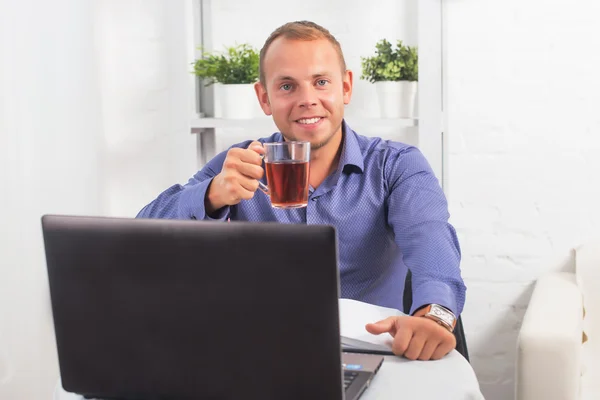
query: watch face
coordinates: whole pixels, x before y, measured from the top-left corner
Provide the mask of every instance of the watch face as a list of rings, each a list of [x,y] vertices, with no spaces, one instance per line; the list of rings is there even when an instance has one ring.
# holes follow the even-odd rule
[[[430,312],[432,315],[442,320],[450,326],[453,326],[455,317],[450,313],[441,307],[437,305],[432,305]]]

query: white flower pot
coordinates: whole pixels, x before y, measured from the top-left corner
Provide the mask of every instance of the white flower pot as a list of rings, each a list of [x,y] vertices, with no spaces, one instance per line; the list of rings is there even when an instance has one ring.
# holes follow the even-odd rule
[[[215,110],[217,117],[235,119],[248,119],[255,118],[260,115],[264,115],[261,109],[254,89],[253,84],[218,84],[219,110]]]
[[[417,81],[379,81],[375,83],[382,118],[414,118],[414,112],[417,89]]]
[[[346,107],[345,116],[352,120],[352,117],[365,118],[381,118],[381,112],[378,105],[378,95],[375,87],[372,83],[362,80],[354,81],[354,85],[352,89],[352,100]]]

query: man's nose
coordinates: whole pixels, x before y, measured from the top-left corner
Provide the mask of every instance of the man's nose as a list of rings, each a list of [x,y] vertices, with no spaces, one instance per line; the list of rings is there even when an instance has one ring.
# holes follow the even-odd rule
[[[311,85],[303,85],[300,89],[298,105],[302,108],[309,108],[317,105],[317,96],[315,88]]]

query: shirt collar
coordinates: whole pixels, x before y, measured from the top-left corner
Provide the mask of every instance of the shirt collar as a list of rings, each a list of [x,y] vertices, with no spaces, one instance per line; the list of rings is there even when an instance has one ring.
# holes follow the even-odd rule
[[[344,119],[342,124],[343,140],[343,147],[338,166],[338,171],[346,171],[351,169],[346,166],[352,166],[358,168],[362,173],[364,170],[364,160],[360,146],[358,142],[357,134],[352,130]]]

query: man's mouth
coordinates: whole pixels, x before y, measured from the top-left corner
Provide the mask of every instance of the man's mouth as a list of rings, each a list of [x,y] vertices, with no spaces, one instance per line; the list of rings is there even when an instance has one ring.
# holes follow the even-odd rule
[[[318,122],[323,118],[319,117],[313,117],[309,118],[305,118],[295,121],[301,124],[307,125],[319,123]]]

